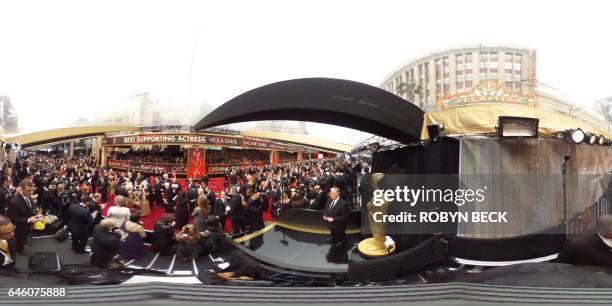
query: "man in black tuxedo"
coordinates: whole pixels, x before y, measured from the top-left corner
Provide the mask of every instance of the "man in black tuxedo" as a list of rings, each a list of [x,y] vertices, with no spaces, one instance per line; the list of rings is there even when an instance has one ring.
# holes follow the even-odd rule
[[[31,225],[43,217],[41,216],[34,216],[34,206],[30,198],[34,187],[32,181],[25,179],[20,182],[19,191],[9,200],[7,207],[7,216],[15,226],[16,251],[21,254],[24,250],[24,247],[31,229]]]
[[[217,217],[222,228],[225,228],[226,212],[226,207],[229,207],[229,202],[226,196],[225,190],[220,193],[220,198],[215,200],[215,203],[213,209],[213,214]]]
[[[557,259],[558,262],[567,263],[574,265],[579,265],[598,266],[608,268],[612,268],[612,214],[608,214],[600,217],[598,221],[598,232],[593,234],[581,235],[577,237],[566,241]]]
[[[9,176],[3,175],[0,179],[0,214],[5,215],[6,215],[6,210],[9,199],[12,194],[10,188],[11,181],[11,177]]]
[[[31,162],[29,161],[25,161],[22,168],[20,172],[20,179],[22,180],[31,175]]]
[[[155,182],[153,186],[152,202],[152,206],[156,205],[161,207],[165,206],[163,204],[163,183],[159,176],[155,177]]]
[[[346,220],[348,217],[348,208],[344,200],[340,199],[340,189],[336,187],[330,188],[329,197],[330,199],[326,202],[323,219],[328,223],[328,227],[331,232],[331,242],[334,244],[341,244],[347,241],[345,233],[346,229]]]
[[[110,185],[108,176],[104,175],[102,178],[100,188],[100,193],[102,197],[102,203],[105,204],[108,202],[108,196]]]
[[[67,215],[65,219],[72,237],[72,248],[75,253],[85,253],[85,249],[89,235],[89,229],[93,220],[88,207],[91,201],[90,195],[84,194],[81,198],[80,204],[73,204],[68,208]]]
[[[327,196],[319,185],[315,185],[314,190],[316,194],[315,198],[312,204],[312,209],[318,210],[322,210],[326,208],[325,207],[327,200]]]
[[[211,205],[215,203],[217,198],[215,192],[211,190],[207,185],[204,189],[206,194],[205,196],[206,196],[208,203],[211,203]]]
[[[226,213],[227,216],[231,216],[233,232],[235,234],[246,231],[246,227],[245,212],[244,207],[242,202],[243,200],[242,195],[238,194],[235,187],[232,187],[231,191],[232,195],[229,205],[230,209]]]
[[[192,188],[196,189],[195,187],[195,183],[193,182],[193,178],[190,178],[188,179],[187,190],[193,189]]]

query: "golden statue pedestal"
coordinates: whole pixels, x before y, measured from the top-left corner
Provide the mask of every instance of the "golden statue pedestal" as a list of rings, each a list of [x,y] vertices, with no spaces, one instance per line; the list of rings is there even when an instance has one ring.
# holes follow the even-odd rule
[[[368,238],[361,241],[358,245],[358,249],[360,253],[366,257],[374,258],[386,256],[392,254],[396,248],[394,243],[388,247],[384,244],[385,239],[383,237],[382,243],[378,240],[373,237],[372,238]]]

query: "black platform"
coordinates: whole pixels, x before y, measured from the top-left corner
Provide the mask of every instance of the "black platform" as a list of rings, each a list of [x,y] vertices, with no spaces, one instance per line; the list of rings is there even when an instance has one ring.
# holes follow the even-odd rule
[[[339,274],[347,273],[352,251],[361,239],[359,234],[347,235],[347,243],[339,246],[334,246],[328,241],[329,235],[318,234],[295,230],[282,227],[275,224],[268,230],[252,238],[240,243],[236,243],[239,248],[260,261],[282,268],[308,272]]]

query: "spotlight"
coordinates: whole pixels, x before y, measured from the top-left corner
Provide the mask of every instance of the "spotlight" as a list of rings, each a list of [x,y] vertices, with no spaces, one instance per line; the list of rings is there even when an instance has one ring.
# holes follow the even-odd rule
[[[369,144],[368,143],[368,147],[371,152],[375,152],[379,150],[380,148],[380,144],[377,142]]]
[[[15,152],[19,151],[19,150],[21,147],[20,143],[16,142],[15,142],[13,143],[12,144],[12,148]]]
[[[594,134],[589,132],[585,132],[585,140],[588,144],[593,145],[597,142],[597,135]]]
[[[606,139],[603,135],[599,135],[597,141],[598,144],[601,145],[605,145],[606,143]]]
[[[571,129],[567,131],[568,137],[569,135],[570,140],[576,144],[580,144],[581,143],[585,140],[585,133],[579,128],[575,129]]]
[[[539,119],[537,118],[520,117],[506,116],[498,116],[498,136],[508,138],[538,138],[538,131]]]

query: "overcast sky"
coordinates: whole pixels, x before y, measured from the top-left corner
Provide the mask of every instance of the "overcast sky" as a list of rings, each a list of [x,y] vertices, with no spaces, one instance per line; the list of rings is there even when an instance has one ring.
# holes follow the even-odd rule
[[[611,95],[612,47],[609,15],[612,10],[612,1],[578,1],[562,3],[554,1],[219,1],[0,1],[0,95],[9,95],[18,112],[20,125],[25,130],[37,130],[66,125],[78,118],[87,118],[138,93],[149,91],[160,93],[164,100],[175,104],[177,110],[186,109],[188,104],[205,102],[217,106],[243,92],[272,82],[299,77],[332,77],[349,79],[378,86],[387,75],[410,59],[437,49],[469,44],[507,44],[537,48],[539,80],[570,94],[580,103],[589,103]]]

